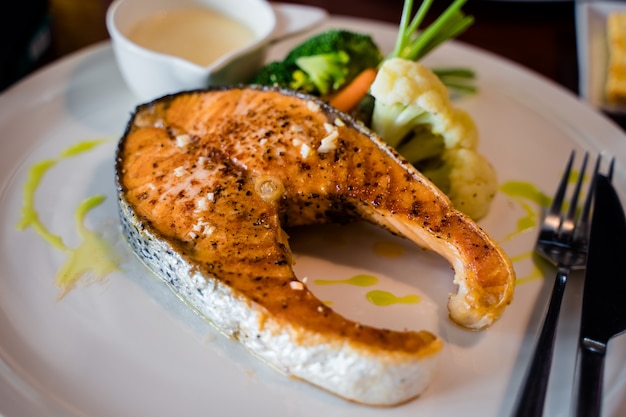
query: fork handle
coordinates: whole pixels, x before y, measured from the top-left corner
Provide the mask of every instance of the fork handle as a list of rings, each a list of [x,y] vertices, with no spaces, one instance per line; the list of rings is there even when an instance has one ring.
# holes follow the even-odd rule
[[[527,372],[522,391],[518,397],[513,416],[518,417],[535,417],[542,416],[551,367],[559,314],[568,275],[570,269],[563,267],[559,267],[557,273],[550,301],[538,341],[535,348],[530,366]]]
[[[599,417],[601,413],[605,351],[601,346],[587,346],[581,342],[577,370],[577,397],[575,413],[575,417]]]

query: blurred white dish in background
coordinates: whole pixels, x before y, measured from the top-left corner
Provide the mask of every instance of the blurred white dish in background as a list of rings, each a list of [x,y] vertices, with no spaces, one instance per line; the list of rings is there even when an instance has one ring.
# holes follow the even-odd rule
[[[217,85],[233,84],[247,81],[264,64],[268,45],[283,38],[312,28],[326,19],[327,14],[324,10],[314,7],[277,4],[273,5],[263,0],[114,0],[107,12],[106,21],[118,65],[124,79],[133,93],[142,101],[149,101],[167,94]],[[172,24],[184,23],[187,34],[182,36],[202,36],[205,40],[177,39],[159,52],[159,46],[153,46],[144,38],[140,45],[130,39],[132,32],[143,22],[146,26],[158,25],[157,19],[165,20],[169,14]],[[196,55],[200,49],[196,46],[203,43],[214,44],[214,50],[221,50],[220,56],[213,56],[208,64]],[[205,9],[215,17],[221,16],[220,21],[207,26],[207,30],[192,30],[192,26],[201,27],[203,23],[193,22],[203,17],[197,9]],[[225,30],[233,33],[212,33],[209,27],[218,24]],[[242,30],[246,38],[238,42],[232,42]],[[171,47],[180,44],[182,53],[173,53]],[[144,28],[144,36],[154,28]]]
[[[579,75],[579,95],[593,106],[599,109],[612,113],[626,113],[626,107],[608,103],[605,98],[605,89],[609,58],[609,52],[607,34],[607,21],[610,14],[617,11],[626,11],[626,2],[616,1],[584,1],[578,0],[576,4],[576,23]]]

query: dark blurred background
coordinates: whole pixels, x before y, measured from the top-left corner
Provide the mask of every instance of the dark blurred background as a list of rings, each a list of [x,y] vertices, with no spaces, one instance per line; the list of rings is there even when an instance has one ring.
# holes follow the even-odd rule
[[[458,39],[510,59],[555,81],[577,94],[578,87],[575,12],[575,2],[566,0],[523,0],[519,1],[507,0],[469,0],[462,8],[465,13],[475,17],[475,23],[464,33]],[[332,14],[350,15],[358,17],[373,18],[399,24],[403,0],[292,0],[291,3],[315,5],[326,9]],[[450,4],[450,0],[435,0],[429,17],[436,17]],[[414,0],[415,5],[420,4],[419,0]]]
[[[574,1],[564,0],[543,1],[483,0],[469,0],[462,10],[475,17],[475,24],[458,39],[495,53],[518,63],[557,82],[574,93],[578,93],[578,75],[576,51],[576,34]],[[104,17],[106,9],[111,0],[22,0],[5,3],[5,9],[0,15],[0,92],[26,75],[42,66],[84,47],[108,38]],[[313,5],[324,8],[332,14],[374,19],[398,24],[404,0],[291,0],[292,3]],[[449,4],[451,0],[436,0],[428,17],[436,16]]]

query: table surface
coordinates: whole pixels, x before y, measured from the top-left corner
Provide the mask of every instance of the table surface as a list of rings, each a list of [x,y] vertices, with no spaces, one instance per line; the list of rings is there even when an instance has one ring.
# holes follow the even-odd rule
[[[460,41],[488,50],[522,65],[553,80],[574,93],[578,93],[578,76],[576,46],[575,1],[559,0],[549,1],[471,0],[463,6],[464,12],[475,17],[475,23],[459,37]],[[39,65],[44,65],[91,44],[108,38],[104,15],[111,0],[47,0],[51,17],[52,45],[49,52]],[[330,14],[374,19],[397,24],[400,19],[403,0],[282,0],[287,2],[317,6],[326,9]],[[425,22],[437,16],[449,4],[449,0],[435,1]]]
[[[573,92],[578,93],[578,74],[576,44],[575,4],[573,0],[554,0],[550,1],[534,0],[470,0],[462,7],[466,14],[475,16],[475,23],[457,39],[461,41],[495,53],[547,77]],[[112,0],[32,0],[48,6],[51,24],[51,46],[45,57],[33,70],[87,46],[108,38],[105,23],[106,9]],[[326,9],[330,14],[374,19],[396,24],[400,22],[403,0],[283,0],[283,2],[312,5]],[[439,0],[434,2],[426,19],[426,24],[443,11],[451,0]],[[13,27],[12,32],[26,25],[7,20]]]
[[[559,0],[550,1],[470,0],[463,7],[464,12],[475,17],[475,23],[457,39],[461,41],[495,53],[524,66],[556,82],[574,93],[578,93],[578,74],[576,48],[575,1]],[[104,22],[104,15],[110,0],[49,0],[52,19],[52,48],[44,63],[49,63],[85,46],[108,38]],[[330,14],[374,19],[398,24],[404,0],[282,0],[287,2],[317,6],[326,9]],[[426,21],[435,17],[449,4],[449,0],[434,1]]]

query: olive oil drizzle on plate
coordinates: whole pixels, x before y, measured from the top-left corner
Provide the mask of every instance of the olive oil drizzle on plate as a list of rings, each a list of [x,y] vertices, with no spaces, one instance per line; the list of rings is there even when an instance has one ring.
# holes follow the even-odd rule
[[[59,299],[67,294],[76,284],[80,279],[89,275],[98,280],[118,269],[118,263],[108,242],[96,232],[85,227],[84,221],[88,212],[101,204],[106,198],[101,195],[95,195],[87,198],[80,203],[74,214],[76,230],[81,240],[80,244],[74,248],[67,246],[59,235],[55,234],[48,229],[39,218],[35,202],[36,192],[40,185],[43,178],[47,172],[59,163],[68,158],[74,157],[89,151],[106,141],[106,139],[98,139],[78,143],[62,151],[57,158],[43,160],[31,166],[23,190],[22,216],[17,225],[18,230],[23,231],[30,227],[52,247],[66,253],[69,257],[57,273],[55,280],[56,284],[60,289]]]
[[[514,199],[526,215],[519,218],[516,225],[516,230],[505,236],[504,241],[510,240],[529,230],[536,228],[541,220],[542,215],[542,211],[548,208],[552,201],[552,198],[539,190],[536,186],[530,183],[522,181],[508,181],[500,185],[500,191],[504,194]],[[543,278],[543,274],[542,270],[535,259],[532,247],[528,252],[522,253],[511,257],[511,261],[514,263],[530,260],[531,264],[530,270],[523,276],[519,276],[516,280],[516,285],[522,284]]]
[[[415,304],[421,302],[421,297],[417,295],[413,294],[408,295],[404,296],[397,296],[387,291],[378,290],[374,290],[367,293],[366,298],[373,304],[380,306],[386,306],[394,304]]]
[[[421,301],[421,296],[415,295],[397,296],[387,291],[377,290],[371,290],[366,295],[366,299],[373,304],[377,306],[386,306],[394,304],[415,304]],[[315,280],[315,284],[320,285],[340,285],[338,284],[361,286],[372,286],[378,283],[378,279],[374,276],[366,274],[359,274],[350,278],[341,280]]]
[[[500,191],[508,196],[516,199],[526,214],[517,221],[517,229],[505,237],[505,240],[509,240],[527,230],[534,228],[540,220],[541,213],[534,209],[529,202],[534,204],[542,209],[548,207],[551,202],[551,198],[539,190],[537,187],[530,183],[521,181],[510,181],[503,183],[500,187]]]

